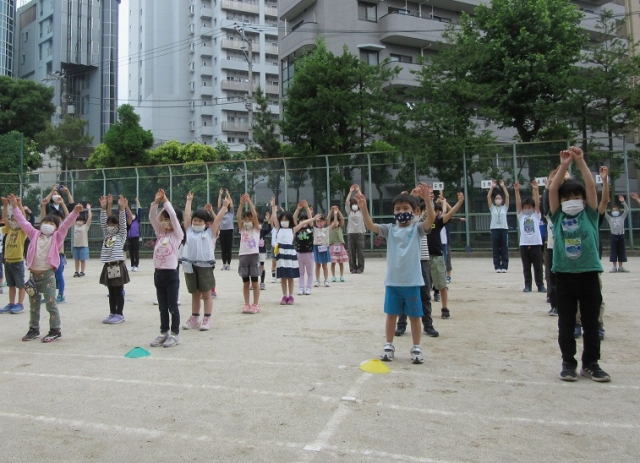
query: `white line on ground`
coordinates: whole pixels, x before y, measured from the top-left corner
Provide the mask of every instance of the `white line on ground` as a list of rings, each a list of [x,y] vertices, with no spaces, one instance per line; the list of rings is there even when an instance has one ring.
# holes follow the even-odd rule
[[[429,458],[417,457],[407,455],[395,454],[386,452],[367,449],[368,450],[354,449],[346,449],[329,445],[327,445],[323,448],[330,451],[360,455],[388,460],[407,461],[421,463],[456,463],[455,461],[447,460],[437,460]]]

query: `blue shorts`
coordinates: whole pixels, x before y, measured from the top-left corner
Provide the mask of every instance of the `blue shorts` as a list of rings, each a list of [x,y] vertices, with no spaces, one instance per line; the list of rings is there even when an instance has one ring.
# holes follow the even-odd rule
[[[76,260],[84,261],[89,260],[89,248],[87,247],[73,247],[73,259]]]
[[[420,290],[420,286],[410,287],[386,286],[385,295],[384,312],[389,315],[406,315],[409,317],[423,317],[423,311]]]
[[[313,248],[314,258],[314,262],[319,264],[323,264],[330,263],[331,261],[331,257],[329,249],[329,245],[323,247],[326,249],[323,251],[319,251],[319,246],[314,244]]]

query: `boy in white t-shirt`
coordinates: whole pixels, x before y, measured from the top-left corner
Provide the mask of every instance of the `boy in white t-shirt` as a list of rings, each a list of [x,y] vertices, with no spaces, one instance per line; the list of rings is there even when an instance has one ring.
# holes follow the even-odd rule
[[[539,292],[547,292],[543,282],[542,259],[542,238],[540,232],[540,219],[541,221],[539,188],[536,180],[531,183],[533,192],[533,198],[527,198],[522,202],[520,192],[520,184],[516,182],[514,186],[516,197],[516,206],[519,230],[520,234],[520,253],[523,266],[524,282],[525,283],[523,292],[532,292],[532,278],[531,267],[533,264],[535,282]]]

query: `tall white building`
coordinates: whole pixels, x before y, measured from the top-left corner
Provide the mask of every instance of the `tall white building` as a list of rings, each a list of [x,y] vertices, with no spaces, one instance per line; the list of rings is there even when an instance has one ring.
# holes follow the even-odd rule
[[[16,5],[14,0],[0,0],[0,75],[12,76],[14,35],[15,27]]]
[[[276,118],[279,113],[278,99],[279,87],[277,9],[276,0],[237,1],[233,0],[131,0],[129,12],[129,92],[128,99],[141,117],[141,126],[152,131],[157,142],[172,140],[213,144],[218,140],[228,143],[232,150],[243,150],[249,140],[250,130],[247,100],[251,86],[254,92],[259,85],[270,99],[270,108]],[[249,83],[249,57],[252,62],[252,84]],[[247,51],[251,40],[252,56]]]

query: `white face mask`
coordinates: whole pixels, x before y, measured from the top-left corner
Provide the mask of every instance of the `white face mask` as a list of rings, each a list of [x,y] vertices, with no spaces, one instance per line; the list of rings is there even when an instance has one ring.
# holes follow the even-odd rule
[[[247,230],[252,230],[253,228],[253,223],[249,222],[244,222],[244,228]]]
[[[192,228],[193,231],[198,233],[206,231],[205,230],[205,225],[193,225]]]
[[[577,215],[584,210],[584,200],[580,199],[574,199],[572,200],[568,200],[561,203],[561,207],[563,212],[568,215],[573,216]]]
[[[281,221],[280,224],[282,228],[288,228],[289,226],[289,221]]]
[[[118,227],[114,226],[108,226],[107,229],[107,233],[110,235],[115,235],[118,231]]]
[[[166,231],[172,228],[172,226],[171,222],[167,221],[165,222],[161,222],[160,224],[162,229]]]
[[[501,206],[502,204],[502,200],[500,199],[496,199],[495,201],[495,205],[497,206]]]
[[[351,206],[352,211],[356,212],[356,210],[357,212],[359,208],[358,206],[354,204],[354,205]]]
[[[40,227],[40,229],[41,233],[47,236],[49,236],[53,234],[55,232],[56,228],[55,226],[48,224],[42,224]]]
[[[618,217],[620,214],[620,212],[618,211],[612,211],[612,214],[610,214],[614,217]]]
[[[56,204],[62,199],[60,195],[54,195],[53,194],[52,199]]]
[[[15,230],[19,229],[20,228],[18,223],[14,221],[10,221],[10,227]]]
[[[530,216],[532,215],[534,211],[531,209],[525,209],[527,210],[523,210],[523,212],[526,216]]]

